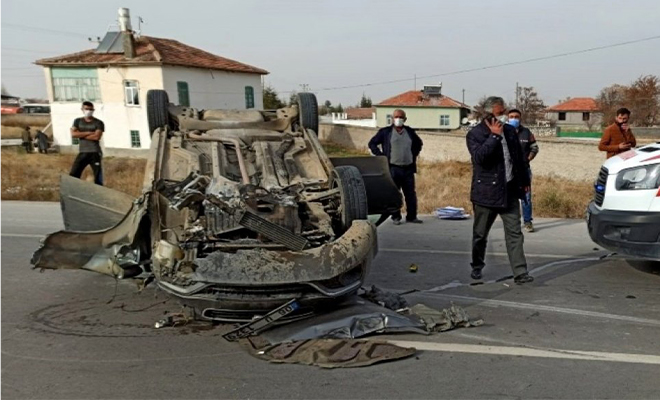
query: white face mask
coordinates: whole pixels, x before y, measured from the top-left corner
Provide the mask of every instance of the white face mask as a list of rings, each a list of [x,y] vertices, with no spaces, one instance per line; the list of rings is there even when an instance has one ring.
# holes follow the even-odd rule
[[[394,118],[394,125],[397,127],[402,127],[404,124],[404,118]]]
[[[94,111],[92,110],[83,110],[83,113],[85,117],[89,117],[93,116]]]

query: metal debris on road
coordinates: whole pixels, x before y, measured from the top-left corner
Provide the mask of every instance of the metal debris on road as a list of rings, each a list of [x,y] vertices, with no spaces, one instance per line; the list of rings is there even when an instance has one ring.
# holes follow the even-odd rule
[[[365,299],[394,311],[398,311],[403,310],[409,308],[409,305],[406,299],[402,295],[395,293],[385,291],[372,284],[372,288],[360,296]]]
[[[483,325],[483,319],[474,320],[470,320],[469,316],[464,309],[452,303],[451,307],[447,309],[439,310],[434,309],[423,304],[418,304],[410,308],[410,312],[421,318],[429,332],[442,332],[462,327],[473,327]]]
[[[290,314],[299,309],[300,307],[296,299],[290,301],[259,318],[239,327],[238,328],[223,335],[223,338],[229,341],[235,341],[239,339],[254,335],[266,329],[277,320]]]
[[[416,273],[418,271],[418,267],[417,264],[414,263],[409,266],[409,272],[414,273]]]

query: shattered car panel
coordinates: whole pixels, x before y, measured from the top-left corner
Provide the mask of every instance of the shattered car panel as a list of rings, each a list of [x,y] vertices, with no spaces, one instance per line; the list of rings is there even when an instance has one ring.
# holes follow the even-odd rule
[[[401,198],[381,161],[366,166],[390,187],[371,198],[360,175],[360,169],[350,165],[335,166],[323,149],[314,131],[301,125],[301,113],[310,121],[310,110],[294,106],[273,111],[197,110],[192,108],[161,104],[169,114],[170,123],[154,130],[146,169],[142,196],[131,202],[130,210],[120,219],[116,212],[127,207],[127,198],[110,191],[100,201],[105,188],[84,196],[79,194],[96,185],[78,180],[63,185],[67,193],[61,197],[67,230],[49,235],[31,260],[36,268],[82,268],[122,278],[145,273],[152,274],[160,288],[194,308],[203,319],[241,321],[261,315],[294,299],[301,303],[300,311],[353,294],[363,283],[377,250],[376,227],[365,218],[369,209],[385,213],[401,203]],[[79,221],[66,215],[72,204],[85,208],[85,213],[104,217],[92,222]]]

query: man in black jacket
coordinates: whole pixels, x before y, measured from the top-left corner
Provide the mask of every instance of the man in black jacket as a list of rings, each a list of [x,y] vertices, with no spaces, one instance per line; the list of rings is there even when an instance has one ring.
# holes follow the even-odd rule
[[[383,155],[387,157],[390,167],[391,175],[398,189],[403,191],[407,210],[406,221],[413,223],[423,223],[417,217],[417,199],[415,187],[416,160],[421,151],[423,143],[421,139],[411,127],[405,126],[406,116],[404,110],[398,109],[392,113],[392,125],[380,129],[374,137],[370,140],[369,145],[372,154],[379,156]],[[395,225],[399,225],[403,222],[400,210],[391,216]]]
[[[489,97],[485,103],[485,110],[488,114],[484,120],[467,133],[467,146],[471,156],[473,168],[471,195],[474,211],[472,250],[472,278],[481,280],[488,235],[497,215],[501,217],[504,227],[507,252],[514,275],[514,281],[519,284],[532,282],[533,278],[527,273],[527,264],[523,247],[523,235],[521,230],[520,199],[524,198],[525,192],[529,190],[530,180],[515,129],[506,123],[504,100],[499,97]]]

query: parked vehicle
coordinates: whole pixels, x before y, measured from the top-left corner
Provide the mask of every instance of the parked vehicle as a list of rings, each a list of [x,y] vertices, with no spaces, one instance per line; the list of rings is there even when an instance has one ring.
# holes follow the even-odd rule
[[[589,233],[593,241],[606,249],[626,256],[656,260],[660,260],[660,142],[619,154],[609,159],[603,164],[595,184],[595,199],[588,205],[587,222]]]
[[[376,226],[367,219],[368,214],[387,216],[401,207],[401,197],[390,176],[385,157],[329,158],[317,138],[318,110],[315,95],[308,93],[298,94],[298,105],[273,111],[238,110],[200,110],[170,104],[165,90],[151,90],[146,95],[152,142],[144,179],[143,195],[135,199],[113,190],[62,175],[61,200],[66,230],[49,235],[31,260],[35,268],[59,269],[68,268],[92,270],[119,278],[140,277],[154,278],[161,289],[193,307],[199,317],[210,320],[247,321],[297,298],[301,313],[354,293],[361,287],[377,252]]]
[[[41,104],[35,103],[37,104],[23,104],[22,108],[23,110],[22,112],[26,114],[30,114],[49,115],[50,113],[50,105],[48,104]]]

